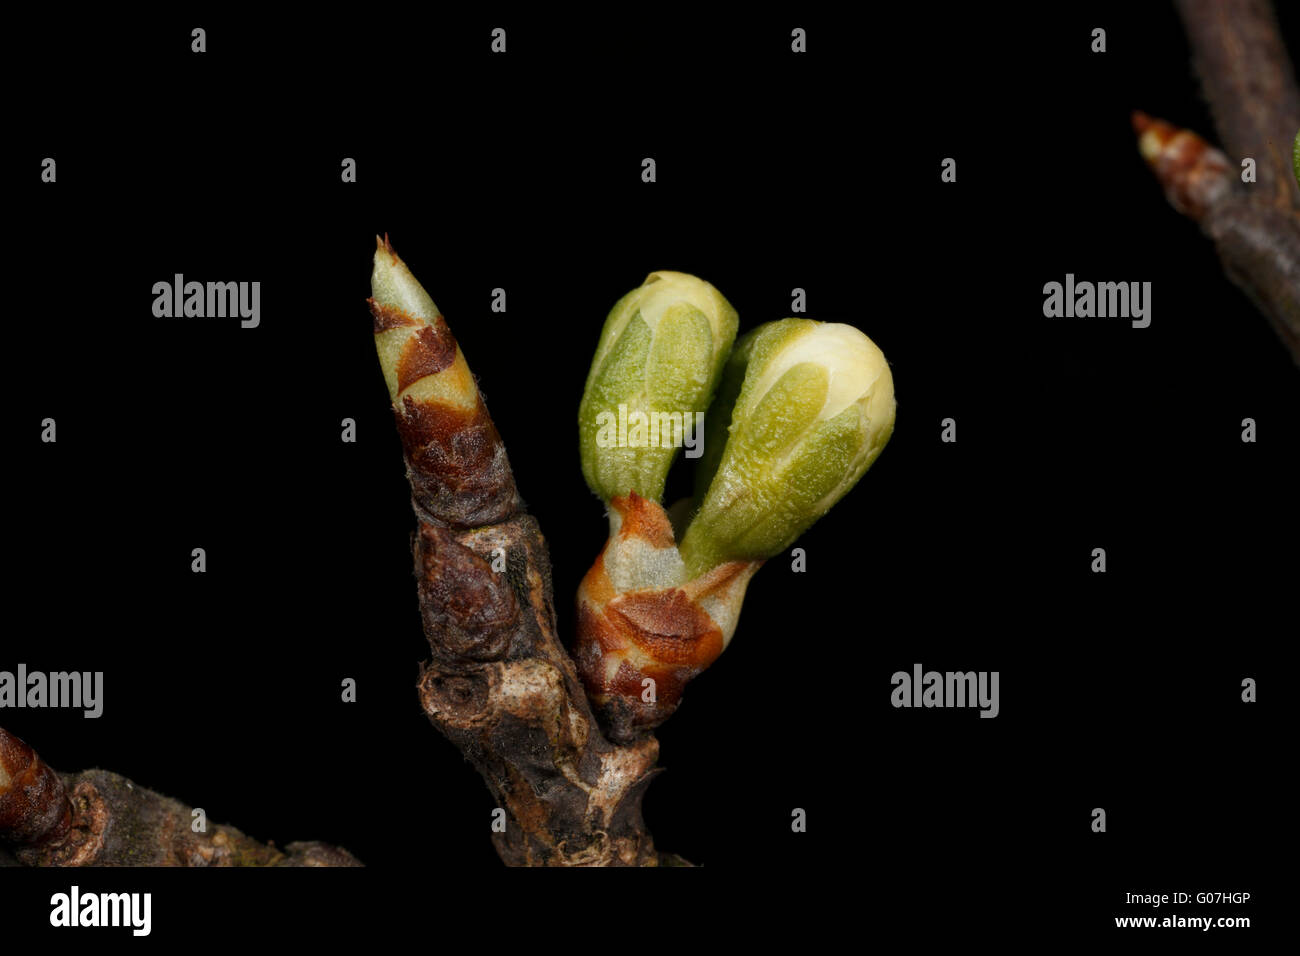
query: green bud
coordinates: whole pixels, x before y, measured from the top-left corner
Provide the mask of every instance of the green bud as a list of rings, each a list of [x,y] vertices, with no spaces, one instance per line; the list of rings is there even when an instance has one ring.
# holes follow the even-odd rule
[[[1293,170],[1298,184],[1300,184],[1300,131],[1298,131],[1293,144]]]
[[[606,319],[587,380],[579,412],[580,445],[583,473],[589,487],[605,501],[633,492],[658,502],[677,449],[691,436],[696,423],[695,414],[707,409],[736,335],[738,314],[712,284],[678,272],[654,272],[636,289],[618,301]]]
[[[682,540],[681,551],[690,577],[730,560],[763,560],[783,551],[854,486],[878,456],[892,434],[896,410],[892,378],[884,353],[864,334],[852,326],[792,318],[761,325],[739,341],[727,367],[705,440],[705,453],[697,482],[697,499],[702,501]]]

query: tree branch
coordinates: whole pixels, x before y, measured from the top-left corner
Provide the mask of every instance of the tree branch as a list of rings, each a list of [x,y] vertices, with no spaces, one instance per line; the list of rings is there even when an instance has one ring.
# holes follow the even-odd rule
[[[418,527],[413,543],[419,601],[432,659],[419,676],[419,698],[431,721],[477,768],[505,814],[503,830],[494,829],[493,842],[508,865],[656,865],[661,862],[640,813],[643,794],[655,771],[659,743],[648,734],[623,747],[612,744],[599,729],[573,663],[557,637],[549,557],[536,520],[522,510],[506,453],[459,347],[435,305],[385,239],[377,247],[370,305],[378,349],[403,445]]]
[[[100,770],[59,776],[25,743],[0,728],[0,865],[61,866],[360,866],[359,862],[343,849],[317,842],[291,843],[284,852],[250,838],[233,827],[216,824],[206,826],[204,832],[194,832],[192,808],[137,785],[118,775]]]
[[[1226,275],[1249,295],[1300,365],[1300,192],[1289,159],[1291,144],[1300,125],[1300,93],[1270,5],[1264,0],[1178,0],[1177,4],[1193,49],[1193,57],[1220,136],[1233,160],[1212,149],[1195,135],[1138,113],[1133,116],[1143,155],[1148,159],[1172,204],[1200,224],[1203,232],[1213,240]],[[1237,174],[1240,159],[1255,159],[1257,182],[1243,185]]]
[[[1264,194],[1264,202],[1285,209],[1300,210],[1300,190],[1291,171],[1291,144],[1300,124],[1300,91],[1271,6],[1266,0],[1178,0],[1177,5],[1192,47],[1194,64],[1221,140],[1228,154],[1238,160],[1252,156],[1258,163],[1257,191]]]

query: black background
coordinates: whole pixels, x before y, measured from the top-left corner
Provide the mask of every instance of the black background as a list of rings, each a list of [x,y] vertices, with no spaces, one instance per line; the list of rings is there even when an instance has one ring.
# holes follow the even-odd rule
[[[105,716],[18,709],[2,719],[61,771],[102,765],[266,840],[321,839],[348,847],[370,867],[352,875],[76,874],[82,888],[153,890],[155,938],[172,938],[222,906],[226,926],[273,914],[292,932],[422,918],[425,906],[575,892],[562,876],[506,876],[488,841],[492,800],[474,771],[420,713],[413,687],[425,649],[410,570],[408,490],[365,306],[375,232],[385,233],[448,318],[506,441],[519,486],[550,544],[562,633],[573,632],[572,593],[605,539],[603,508],[581,482],[573,420],[606,310],[653,269],[687,270],[714,283],[740,312],[742,330],[790,314],[791,289],[807,289],[808,317],[861,327],[890,358],[899,402],[895,438],[862,483],[804,538],[808,573],[775,558],[753,582],[735,641],[660,733],[663,773],[644,802],[657,845],[703,865],[688,898],[751,889],[797,920],[808,904],[872,933],[1116,936],[1125,892],[1247,890],[1259,903],[1184,910],[1188,915],[1252,915],[1233,946],[1262,938],[1279,837],[1279,721],[1289,685],[1281,647],[1294,637],[1298,370],[1265,321],[1222,276],[1208,241],[1168,206],[1137,153],[1128,113],[1136,107],[1214,137],[1173,11],[1155,3],[973,12],[931,8],[851,22],[800,8],[731,20],[667,11],[526,19],[376,8],[285,23],[196,15],[140,24],[43,21],[25,31],[11,150],[8,358],[10,621],[0,639],[0,669],[105,671]],[[918,662],[934,670],[999,670],[1002,714],[892,709],[889,676]],[[243,330],[237,320],[154,319],[151,286],[180,272],[189,280],[262,281],[262,326]],[[1070,272],[1080,280],[1152,282],[1152,322],[1044,319],[1042,286]],[[68,875],[3,870],[0,887],[35,931]],[[580,893],[677,906],[675,885],[583,882]],[[758,926],[774,911],[733,902],[729,920]],[[508,28],[508,54],[489,53],[489,31]],[[790,53],[791,27],[808,29],[808,54]],[[192,26],[206,26],[208,53],[189,53]],[[38,181],[43,156],[57,158],[58,184]],[[1108,29],[1108,52],[1088,52],[1092,27]],[[42,418],[58,420],[58,444],[38,441]],[[1245,676],[1260,681],[1259,704],[1239,700]],[[341,158],[357,159],[358,183],[340,183]],[[191,548],[206,548],[208,573],[190,573]],[[357,704],[339,701],[343,677],[359,681]],[[808,833],[790,832],[793,807],[808,810]],[[1257,419],[1258,443],[1240,442],[1242,418]],[[1091,808],[1107,809],[1108,832],[1091,833]],[[944,417],[957,419],[958,443],[939,442]],[[357,420],[358,443],[339,441],[342,418]],[[958,182],[938,180],[946,156],[958,158]],[[1108,573],[1090,572],[1092,548],[1106,548]],[[508,312],[489,311],[493,288],[507,289]],[[640,181],[645,156],[656,158],[658,182]]]

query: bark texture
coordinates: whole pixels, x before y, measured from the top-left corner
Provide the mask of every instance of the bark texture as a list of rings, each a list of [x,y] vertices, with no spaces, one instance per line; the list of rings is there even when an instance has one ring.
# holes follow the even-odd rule
[[[1213,241],[1227,277],[1244,290],[1270,322],[1298,365],[1300,361],[1300,190],[1291,167],[1291,146],[1300,127],[1300,91],[1271,7],[1266,0],[1176,0],[1192,47],[1194,64],[1229,159],[1217,188],[1201,191],[1202,202],[1187,204],[1176,198],[1195,186],[1186,178],[1194,174],[1208,180],[1205,164],[1152,161],[1156,172],[1176,208],[1193,218]],[[1247,157],[1256,160],[1256,183],[1241,183],[1240,162]],[[1134,116],[1139,135],[1144,135],[1146,118]]]
[[[121,776],[98,769],[66,775],[55,773],[26,743],[0,729],[0,865],[59,866],[360,866],[360,862],[345,850],[318,842],[292,843],[283,851],[254,840],[233,827],[208,823],[205,832],[194,832],[192,808],[135,784]]]
[[[642,796],[655,771],[659,743],[648,734],[621,747],[606,738],[597,724],[576,671],[557,634],[549,558],[537,521],[522,509],[504,447],[471,376],[422,382],[432,376],[454,375],[463,358],[441,315],[417,317],[370,299],[376,336],[406,326],[436,330],[436,343],[423,331],[412,331],[391,363],[397,372],[393,410],[403,444],[418,529],[412,542],[422,620],[432,657],[417,681],[420,701],[431,721],[478,769],[505,814],[505,830],[491,835],[500,856],[507,865],[657,865],[660,861],[641,815]],[[401,265],[385,240],[380,252]]]
[[[1291,171],[1291,145],[1300,126],[1300,91],[1269,0],[1178,0],[1177,5],[1193,50],[1194,65],[1225,151],[1236,160],[1253,156],[1258,164],[1257,194],[1263,204],[1300,211],[1300,190]]]

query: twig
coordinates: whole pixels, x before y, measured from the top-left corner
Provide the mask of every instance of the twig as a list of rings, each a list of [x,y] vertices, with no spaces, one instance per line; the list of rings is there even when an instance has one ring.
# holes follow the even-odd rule
[[[1250,296],[1300,365],[1300,190],[1291,171],[1289,149],[1300,123],[1300,93],[1271,9],[1266,0],[1179,0],[1177,4],[1192,45],[1195,65],[1221,138],[1231,158],[1256,160],[1256,183],[1242,184],[1236,174],[1240,166],[1205,148],[1199,137],[1135,113],[1134,122],[1143,150],[1174,206],[1199,223],[1203,232],[1214,241],[1226,275]]]
[[[273,845],[262,844],[230,826],[207,823],[196,833],[194,811],[177,801],[138,786],[118,775],[97,769],[63,776],[56,773],[25,743],[0,728],[0,843],[10,846],[11,859],[0,846],[0,865],[10,862],[36,866],[361,866],[347,851],[320,842],[291,843],[283,853]]]
[[[477,768],[506,815],[492,837],[500,857],[509,865],[650,865],[678,863],[675,858],[660,859],[641,816],[641,799],[655,772],[659,743],[648,735],[626,746],[614,746],[599,729],[573,664],[557,637],[549,558],[536,520],[522,510],[504,447],[446,321],[385,238],[376,251],[371,307],[377,344],[404,449],[418,527],[413,543],[420,606],[433,660],[423,669],[418,684],[420,700],[431,721]]]
[[[1290,152],[1293,139],[1300,126],[1300,90],[1270,4],[1265,0],[1178,0],[1177,5],[1192,47],[1194,65],[1210,107],[1221,142],[1233,159],[1256,158],[1258,166],[1256,189],[1264,203],[1293,211],[1300,210],[1300,190],[1291,172]]]

